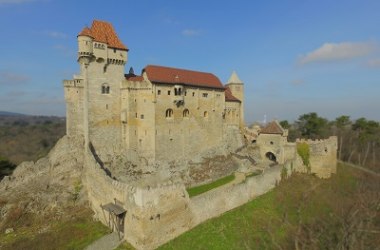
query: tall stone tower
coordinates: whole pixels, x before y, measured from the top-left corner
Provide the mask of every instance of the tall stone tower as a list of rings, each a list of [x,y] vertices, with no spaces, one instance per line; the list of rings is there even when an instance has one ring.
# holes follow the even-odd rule
[[[121,85],[125,78],[124,73],[124,67],[127,62],[127,55],[128,49],[119,39],[111,24],[107,22],[94,20],[90,29],[86,27],[78,34],[78,62],[80,66],[80,76],[76,76],[83,81],[83,131],[86,143],[92,143],[100,156],[105,160],[107,155],[112,155],[120,151],[121,145],[121,124],[120,120],[121,106]]]
[[[242,81],[239,78],[236,72],[234,71],[233,71],[226,85],[231,91],[233,96],[234,96],[240,100],[241,101],[240,110],[240,126],[243,127],[245,126],[244,117],[244,85]]]

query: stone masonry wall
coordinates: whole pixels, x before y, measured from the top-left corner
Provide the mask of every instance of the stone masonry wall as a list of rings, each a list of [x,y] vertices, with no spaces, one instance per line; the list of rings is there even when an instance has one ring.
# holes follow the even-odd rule
[[[297,140],[296,143],[308,143],[310,150],[310,159],[311,173],[315,173],[318,177],[323,178],[330,178],[331,174],[336,173],[337,155],[337,136],[332,136],[327,139],[321,140]]]

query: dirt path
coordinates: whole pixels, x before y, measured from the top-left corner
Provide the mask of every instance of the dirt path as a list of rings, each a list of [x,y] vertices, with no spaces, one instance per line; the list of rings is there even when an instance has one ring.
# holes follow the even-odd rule
[[[115,232],[112,233],[107,235],[106,235],[99,239],[94,242],[85,248],[85,250],[112,250],[119,246],[119,245],[121,242],[117,233]]]
[[[380,174],[374,171],[368,169],[364,167],[350,163],[341,161],[338,161],[341,163],[354,168],[365,172],[375,176],[380,177]]]

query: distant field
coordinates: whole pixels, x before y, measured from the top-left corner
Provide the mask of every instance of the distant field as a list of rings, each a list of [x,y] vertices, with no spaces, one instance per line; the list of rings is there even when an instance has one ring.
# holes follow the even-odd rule
[[[228,212],[217,218],[209,220],[158,249],[295,249],[296,245],[301,249],[345,249],[349,246],[353,249],[373,249],[380,245],[380,235],[372,232],[379,232],[380,226],[380,218],[378,210],[380,185],[378,179],[353,169],[342,164],[338,168],[338,173],[328,180],[322,180],[310,175],[297,174],[282,182],[278,188],[240,207]]]
[[[14,116],[0,116],[0,158],[5,159],[16,165],[23,161],[30,160],[34,161],[46,155],[55,144],[65,133],[65,119],[58,117],[28,116]]]

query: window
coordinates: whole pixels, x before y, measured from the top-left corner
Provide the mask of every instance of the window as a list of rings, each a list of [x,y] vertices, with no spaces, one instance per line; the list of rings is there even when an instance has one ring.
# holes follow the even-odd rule
[[[104,83],[101,88],[101,93],[104,94],[109,94],[110,92],[110,86],[109,88],[108,84]]]
[[[189,117],[189,110],[187,109],[186,108],[183,112],[183,117]]]
[[[158,90],[157,93],[157,95],[161,95],[161,90]]]
[[[204,118],[208,118],[208,112],[206,111],[204,111]]]
[[[182,93],[182,89],[180,88],[175,88],[174,90],[175,96],[180,96]]]
[[[192,92],[192,96],[194,97],[195,96],[195,92]]]
[[[137,112],[136,114],[135,112],[135,118],[139,117],[138,116]]]
[[[140,116],[141,119],[144,119],[144,115],[142,113]]]
[[[201,95],[205,98],[209,97],[208,96],[208,93],[204,93]]]
[[[116,53],[116,49],[114,47],[113,52]]]
[[[169,90],[168,90],[168,94],[169,96],[171,91]]]
[[[172,118],[173,116],[173,110],[171,109],[167,109],[165,113],[166,118]]]

